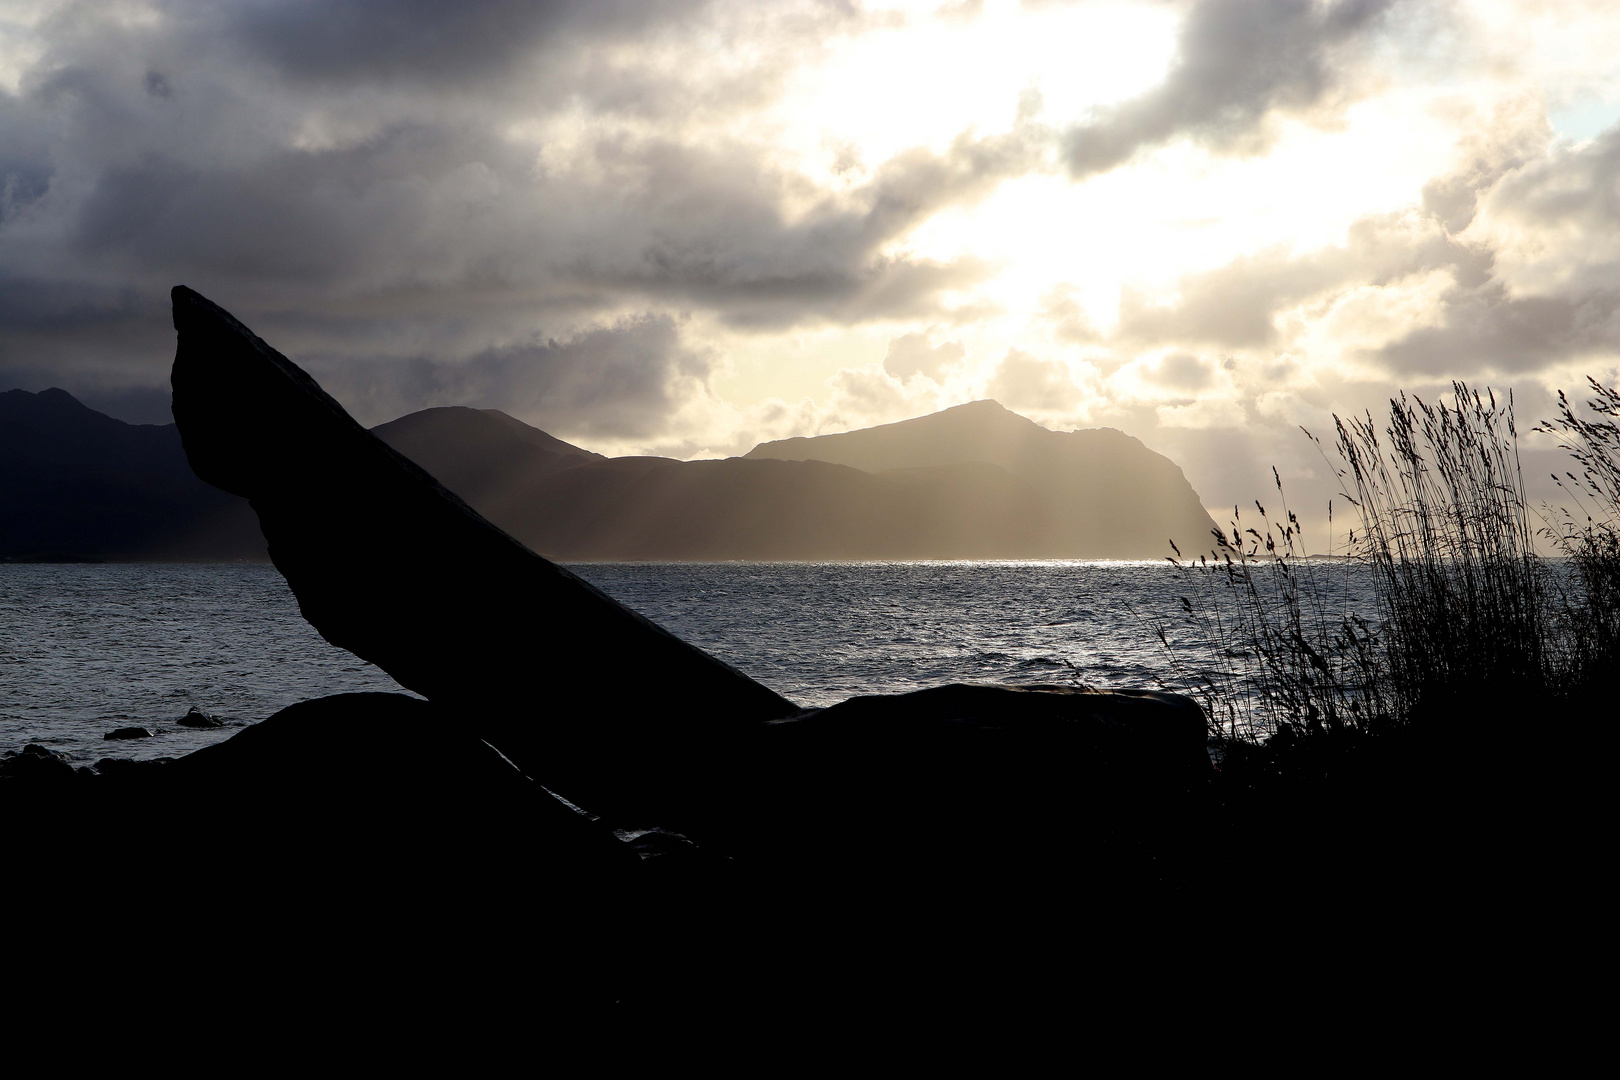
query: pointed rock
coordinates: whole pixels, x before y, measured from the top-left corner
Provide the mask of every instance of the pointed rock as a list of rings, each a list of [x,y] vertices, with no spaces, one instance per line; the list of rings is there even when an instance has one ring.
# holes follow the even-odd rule
[[[174,413],[190,465],[208,483],[251,500],[275,564],[289,582],[304,615],[327,640],[377,665],[404,686],[453,711],[533,777],[574,799],[632,797],[633,777],[653,767],[625,768],[628,758],[674,765],[751,725],[799,713],[794,704],[625,608],[576,576],[523,547],[350,417],[312,378],[214,303],[180,285],[171,292],[178,347],[172,373]]]

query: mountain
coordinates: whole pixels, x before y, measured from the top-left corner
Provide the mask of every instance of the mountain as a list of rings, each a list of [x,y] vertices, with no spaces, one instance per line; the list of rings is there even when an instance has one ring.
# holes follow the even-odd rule
[[[522,504],[545,477],[563,468],[609,460],[602,456],[574,446],[499,411],[444,406],[416,412],[371,429],[385,442],[432,473],[437,479],[494,522],[522,511]]]
[[[541,554],[561,560],[824,560],[943,558],[1159,558],[1172,536],[1184,551],[1202,550],[1212,524],[1178,467],[1117,430],[1051,432],[987,400],[904,422],[842,434],[761,444],[742,458],[687,462],[655,457],[604,458],[495,411],[455,407],[416,412],[373,429],[384,441],[417,462],[484,516]],[[211,488],[192,475],[174,425],[130,425],[90,410],[62,390],[0,393],[0,560],[259,560],[267,556],[255,515],[245,501]]]
[[[1053,557],[1158,557],[1166,553],[1170,537],[1185,551],[1204,550],[1214,524],[1179,467],[1130,436],[1111,428],[1053,432],[991,400],[982,400],[916,419],[840,434],[781,440],[758,445],[745,456],[750,460],[824,461],[883,475],[906,469],[931,468],[951,472],[980,462],[997,466],[1041,494],[1033,503],[1020,507],[1028,533]]]
[[[1155,558],[1168,554],[1171,536],[1186,550],[1200,550],[1213,525],[1178,467],[1117,430],[1053,433],[991,402],[979,402],[913,420],[845,434],[763,444],[742,458],[687,462],[652,457],[605,459],[561,442],[501,413],[467,409],[430,409],[377,428],[378,435],[432,473],[496,524],[542,554],[563,560],[668,559]]]
[[[263,559],[268,557],[257,519],[247,502],[209,486],[192,474],[174,425],[131,425],[90,409],[62,390],[53,388],[36,394],[18,390],[0,392],[0,559],[30,561],[163,561]]]

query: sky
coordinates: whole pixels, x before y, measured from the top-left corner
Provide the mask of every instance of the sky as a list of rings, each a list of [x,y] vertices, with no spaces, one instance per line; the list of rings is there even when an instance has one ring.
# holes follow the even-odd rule
[[[183,282],[219,303],[311,373],[367,425],[439,404],[498,408],[590,450],[693,458],[738,454],[767,439],[850,430],[990,397],[1050,428],[1117,427],[1179,463],[1217,519],[1273,492],[1272,467],[1312,528],[1338,481],[1310,438],[1404,390],[1432,401],[1458,380],[1513,392],[1521,429],[1553,413],[1554,393],[1620,372],[1620,6],[1608,0],[1106,0],[955,3],[683,0],[170,0],[82,3],[0,0],[0,389],[61,387],[123,420],[166,423],[170,286]],[[1526,435],[1531,474],[1553,459],[1550,439]]]

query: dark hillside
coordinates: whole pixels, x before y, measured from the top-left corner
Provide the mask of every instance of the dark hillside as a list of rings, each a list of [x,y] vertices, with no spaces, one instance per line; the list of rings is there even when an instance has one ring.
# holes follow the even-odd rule
[[[425,468],[492,521],[504,521],[531,497],[532,489],[551,473],[579,464],[607,460],[600,455],[578,448],[498,411],[445,406],[413,413],[372,429],[379,438]]]
[[[17,390],[0,393],[0,559],[23,561],[132,560],[136,561],[265,559],[267,555],[258,522],[247,502],[204,484],[190,469],[174,425],[130,425],[87,408],[66,392],[55,388],[35,394]]]
[[[654,457],[603,458],[494,410],[435,407],[375,428],[381,439],[418,463],[495,524],[543,555],[568,560],[1158,558],[1169,553],[1169,537],[1189,551],[1201,545],[1212,525],[1177,466],[1115,430],[1054,433],[987,401],[902,423],[840,435],[762,445],[743,458],[686,462]],[[90,410],[61,390],[0,393],[0,558],[19,560],[235,560],[267,557],[255,518],[246,502],[207,486],[191,472],[174,426],[130,425]]]

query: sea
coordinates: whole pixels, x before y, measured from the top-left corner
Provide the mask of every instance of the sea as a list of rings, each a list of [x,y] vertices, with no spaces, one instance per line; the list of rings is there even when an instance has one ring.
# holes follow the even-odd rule
[[[899,693],[952,682],[1087,685],[1103,688],[1194,689],[1193,672],[1229,668],[1244,657],[1210,628],[1226,600],[1224,576],[1160,562],[962,562],[575,564],[569,568],[624,604],[805,707],[826,706],[856,695]],[[324,640],[301,616],[294,596],[274,566],[259,564],[0,564],[0,753],[36,743],[89,765],[104,757],[176,757],[218,741],[302,699],[353,691],[405,692],[385,672]],[[1365,568],[1328,566],[1322,570],[1359,611],[1372,608]],[[194,707],[224,722],[220,728],[190,728],[178,723]],[[148,737],[110,740],[104,736],[121,728],[146,728]],[[634,677],[634,657],[626,657],[626,677]]]

